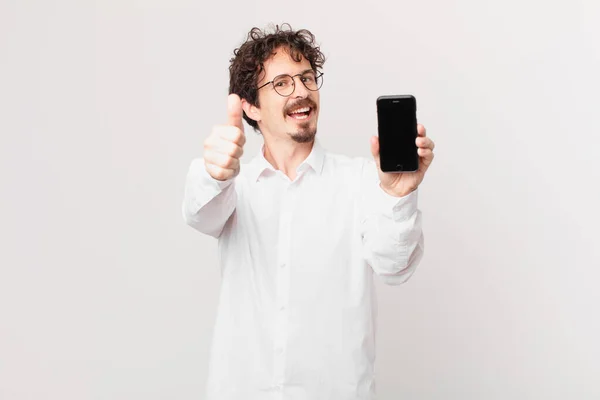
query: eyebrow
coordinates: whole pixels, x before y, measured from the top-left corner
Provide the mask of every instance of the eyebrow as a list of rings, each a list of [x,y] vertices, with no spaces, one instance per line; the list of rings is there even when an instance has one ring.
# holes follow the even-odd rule
[[[314,69],[310,68],[299,73],[294,75],[302,75],[308,72],[315,72]],[[275,77],[271,79],[271,81],[278,77],[283,75],[287,75],[292,76],[291,74],[284,73],[282,74],[276,75]]]

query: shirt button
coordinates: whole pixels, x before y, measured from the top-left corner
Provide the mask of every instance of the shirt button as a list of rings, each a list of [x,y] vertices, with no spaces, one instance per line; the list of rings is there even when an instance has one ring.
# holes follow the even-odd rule
[[[283,349],[281,348],[277,348],[276,351],[276,353],[280,355],[281,353],[282,355]]]
[[[284,263],[283,263],[279,265],[281,266],[279,267],[283,268],[287,265]]]
[[[283,305],[282,304],[279,308],[280,311],[284,311],[286,307]]]

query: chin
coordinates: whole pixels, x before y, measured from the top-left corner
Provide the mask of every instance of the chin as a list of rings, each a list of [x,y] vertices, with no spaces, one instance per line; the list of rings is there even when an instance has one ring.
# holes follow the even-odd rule
[[[298,143],[308,143],[313,141],[315,137],[317,132],[316,127],[306,127],[308,128],[298,130],[298,131],[289,134],[292,139],[293,140]]]

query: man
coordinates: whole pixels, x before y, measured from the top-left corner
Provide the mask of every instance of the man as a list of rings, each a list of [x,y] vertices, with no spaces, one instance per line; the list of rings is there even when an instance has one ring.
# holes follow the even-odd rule
[[[366,400],[375,398],[374,362],[377,305],[374,289],[374,278],[394,286],[405,282],[413,273],[423,254],[421,214],[417,207],[418,188],[433,157],[434,145],[420,124],[416,141],[421,167],[416,173],[383,173],[379,168],[377,136],[370,137],[373,159],[352,158],[327,152],[315,138],[320,110],[319,90],[322,83],[321,69],[325,59],[308,31],[277,28],[270,33],[254,28],[231,60],[227,124],[215,127],[204,143],[204,156],[192,162],[187,177],[183,207],[185,221],[198,231],[218,238],[222,280],[211,354],[206,398],[210,400],[300,399],[305,400]],[[245,137],[242,119],[263,135],[263,150],[247,164],[240,166]]]

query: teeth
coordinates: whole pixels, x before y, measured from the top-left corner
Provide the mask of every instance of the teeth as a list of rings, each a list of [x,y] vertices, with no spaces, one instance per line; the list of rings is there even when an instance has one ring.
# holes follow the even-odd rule
[[[306,112],[309,112],[310,110],[309,106],[304,108],[298,109],[291,112],[290,114]]]

